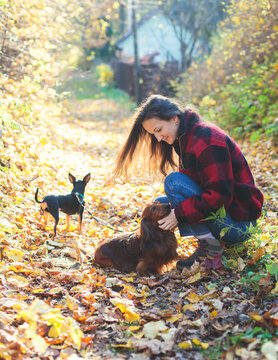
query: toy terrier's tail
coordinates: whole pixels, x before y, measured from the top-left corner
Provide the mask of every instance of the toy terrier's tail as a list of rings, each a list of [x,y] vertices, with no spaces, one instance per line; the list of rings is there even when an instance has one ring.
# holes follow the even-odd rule
[[[39,201],[38,198],[38,194],[39,188],[37,188],[35,195],[35,200],[37,203],[41,203],[44,201]]]

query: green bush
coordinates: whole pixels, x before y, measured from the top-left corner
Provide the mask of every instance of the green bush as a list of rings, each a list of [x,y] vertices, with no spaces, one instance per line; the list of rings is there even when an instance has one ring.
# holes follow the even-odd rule
[[[278,79],[276,76],[278,68],[278,64],[272,61],[268,64],[256,64],[246,73],[233,75],[234,81],[224,86],[220,86],[213,92],[203,98],[200,103],[200,112],[211,121],[219,123],[235,135],[242,136],[251,135],[251,141],[255,141],[263,134],[272,138],[275,144],[278,143]],[[278,53],[272,57],[274,60],[278,58]]]
[[[110,66],[106,64],[104,64],[96,66],[96,70],[98,79],[99,82],[102,87],[110,87],[113,85],[114,81],[114,73]]]

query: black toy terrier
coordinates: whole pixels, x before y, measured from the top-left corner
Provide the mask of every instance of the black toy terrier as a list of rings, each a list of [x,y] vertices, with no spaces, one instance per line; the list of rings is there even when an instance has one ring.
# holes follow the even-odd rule
[[[69,173],[69,180],[73,185],[73,189],[70,194],[66,195],[57,195],[59,196],[51,195],[45,196],[40,202],[38,199],[38,194],[39,188],[37,188],[35,195],[35,201],[41,204],[41,212],[44,216],[44,221],[45,227],[47,224],[49,212],[52,215],[55,221],[54,230],[54,236],[56,236],[56,231],[59,220],[59,209],[66,214],[66,219],[67,225],[66,232],[69,228],[69,216],[78,213],[79,216],[78,221],[79,224],[78,229],[81,234],[82,219],[84,208],[84,204],[85,204],[83,200],[84,196],[85,188],[91,177],[90,172],[81,180],[76,181],[76,179],[73,175]]]

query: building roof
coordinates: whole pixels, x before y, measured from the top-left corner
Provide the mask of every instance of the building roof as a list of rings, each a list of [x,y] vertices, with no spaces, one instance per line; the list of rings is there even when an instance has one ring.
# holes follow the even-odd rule
[[[160,12],[160,9],[158,8],[154,8],[156,9],[153,9],[147,14],[143,17],[142,18],[138,23],[137,21],[137,29],[149,20],[155,15],[159,12]],[[123,42],[129,37],[132,35],[132,29],[123,34],[121,38],[117,40],[116,44],[115,42],[116,47],[119,47],[120,49],[119,45]]]

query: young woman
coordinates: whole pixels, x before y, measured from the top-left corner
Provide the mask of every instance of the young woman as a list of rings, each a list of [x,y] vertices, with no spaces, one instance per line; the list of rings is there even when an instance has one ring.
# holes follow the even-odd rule
[[[170,203],[172,207],[171,214],[159,221],[160,227],[165,230],[173,229],[178,226],[181,236],[195,236],[198,240],[198,247],[195,253],[186,259],[178,260],[177,267],[179,271],[204,257],[214,257],[223,252],[220,240],[227,244],[233,244],[245,241],[250,237],[249,225],[254,226],[261,213],[263,202],[263,194],[256,186],[248,164],[235,141],[219,128],[207,122],[203,121],[199,114],[189,109],[183,111],[178,104],[168,98],[158,95],[152,95],[143,102],[135,115],[135,119],[129,135],[119,155],[115,171],[116,176],[125,173],[132,160],[135,153],[145,139],[149,145],[150,154],[165,176],[168,166],[175,168],[174,151],[179,155],[179,171],[170,173],[165,179],[164,185],[166,197],[161,197],[155,200]],[[215,219],[206,219],[209,217],[224,206],[224,217],[219,217]]]

